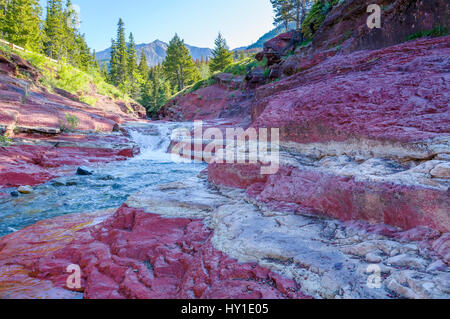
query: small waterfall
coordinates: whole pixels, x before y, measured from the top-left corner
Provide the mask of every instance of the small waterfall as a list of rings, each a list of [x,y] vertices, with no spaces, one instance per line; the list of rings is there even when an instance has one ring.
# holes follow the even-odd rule
[[[177,128],[192,128],[194,123],[133,123],[125,126],[131,137],[141,149],[141,153],[137,156],[126,161],[92,164],[94,174],[90,176],[81,176],[75,175],[75,168],[72,174],[60,177],[48,183],[34,187],[34,192],[26,196],[15,197],[5,196],[0,196],[0,237],[16,231],[42,220],[49,219],[66,214],[81,213],[120,207],[130,195],[149,187],[159,184],[171,183],[197,176],[207,165],[200,163],[179,161],[166,151],[170,145],[173,130]]]
[[[173,130],[179,127],[186,127],[186,123],[159,123],[153,125],[142,127],[134,127],[129,129],[129,133],[134,142],[138,144],[141,150],[140,154],[133,159],[136,160],[152,160],[160,162],[173,162],[172,155],[167,153],[169,147],[171,142],[171,137]]]

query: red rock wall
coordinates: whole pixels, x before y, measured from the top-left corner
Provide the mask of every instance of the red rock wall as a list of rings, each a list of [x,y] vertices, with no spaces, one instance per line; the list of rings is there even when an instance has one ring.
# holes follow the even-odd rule
[[[379,1],[365,0],[345,1],[340,5],[333,8],[314,37],[313,42],[314,50],[325,50],[339,46],[347,53],[359,50],[383,48],[404,42],[411,35],[418,32],[430,30],[437,26],[450,29],[449,21],[450,3],[445,0],[383,0]],[[367,20],[370,14],[366,11],[370,4],[377,4],[382,8],[381,15],[381,29],[368,29]]]
[[[405,142],[418,141],[450,133],[450,117],[448,96],[442,93],[450,91],[447,68],[450,54],[450,36],[440,38],[416,41],[376,51],[364,51],[346,55],[337,55],[280,82],[259,88],[256,95],[256,103],[251,107],[255,127],[281,127],[281,140],[302,143],[341,141],[362,137],[372,139]]]
[[[100,225],[87,228],[78,225],[78,230],[71,239],[67,235],[65,242],[59,243],[53,240],[51,244],[57,248],[45,254],[34,251],[33,240],[40,237],[45,227],[53,228],[52,222],[42,223],[41,228],[36,225],[18,233],[7,236],[0,241],[4,253],[0,256],[0,266],[9,265],[11,271],[16,263],[23,266],[22,273],[28,274],[19,278],[26,283],[15,282],[17,293],[15,297],[26,296],[31,292],[39,294],[26,284],[33,279],[35,286],[53,283],[52,289],[65,289],[68,276],[66,269],[69,264],[78,264],[82,271],[82,288],[77,290],[84,292],[84,297],[89,299],[122,298],[140,299],[151,298],[186,298],[191,299],[204,298],[230,299],[242,298],[249,299],[307,298],[301,293],[299,285],[255,264],[241,264],[213,248],[211,241],[212,232],[204,226],[202,221],[179,218],[167,219],[132,208],[123,205],[116,214]],[[25,254],[18,259],[11,253],[18,248],[15,243],[21,243],[20,235],[28,237],[27,243],[20,244]],[[74,215],[66,223],[69,228],[77,224],[77,217],[84,222],[89,215]],[[0,288],[0,296],[4,296],[5,291]],[[8,239],[14,237],[14,242]],[[0,283],[5,279],[0,277]]]

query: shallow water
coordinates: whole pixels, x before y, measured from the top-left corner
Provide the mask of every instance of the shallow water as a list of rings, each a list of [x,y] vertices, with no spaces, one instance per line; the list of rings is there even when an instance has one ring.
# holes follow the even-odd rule
[[[141,153],[134,158],[121,162],[94,165],[90,167],[95,174],[88,176],[79,176],[75,175],[58,178],[34,188],[34,193],[27,195],[22,195],[18,198],[8,197],[0,198],[0,237],[21,229],[42,220],[48,219],[67,214],[80,213],[120,207],[128,196],[148,186],[172,182],[196,175],[207,167],[203,163],[175,163],[170,155],[166,153],[169,144],[172,130],[178,127],[189,127],[191,124],[181,123],[154,123],[129,126],[128,130],[132,138],[141,147]],[[8,193],[14,189],[8,189],[4,192]]]

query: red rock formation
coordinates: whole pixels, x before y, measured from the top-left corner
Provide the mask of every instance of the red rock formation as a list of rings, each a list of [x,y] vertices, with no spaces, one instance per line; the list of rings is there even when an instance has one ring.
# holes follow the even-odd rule
[[[430,26],[430,21],[441,21],[447,4],[439,0],[429,2],[397,0],[386,9],[387,21],[391,23],[382,39],[379,30],[367,31],[362,26],[367,1],[355,0],[335,8],[317,34],[312,46],[298,51],[279,66],[279,53],[292,44],[285,34],[266,45],[270,49],[272,69],[291,77],[258,88],[255,96],[239,91],[232,77],[222,75],[217,84],[174,99],[164,113],[165,119],[188,120],[228,117],[228,124],[247,126],[250,109],[254,127],[280,127],[283,153],[279,172],[268,176],[261,175],[260,165],[210,164],[208,170],[209,181],[213,183],[247,190],[248,200],[273,210],[268,213],[287,212],[324,215],[347,221],[338,227],[333,221],[310,234],[311,238],[321,232],[345,246],[338,249],[327,243],[330,256],[338,255],[339,249],[371,263],[378,260],[396,268],[384,285],[402,296],[430,296],[413,280],[416,273],[405,271],[411,264],[429,277],[437,276],[434,271],[448,268],[450,221],[448,195],[450,117],[448,95],[449,37],[414,41],[374,51],[352,52],[362,48],[379,48],[401,42],[406,33]],[[65,290],[68,264],[79,264],[82,270],[82,291],[85,298],[303,298],[299,285],[255,264],[241,264],[213,248],[211,241],[213,233],[201,221],[184,218],[169,219],[124,205],[105,222],[106,214],[70,216],[41,223],[0,239],[0,288],[0,296],[38,297],[49,296],[75,297]],[[10,148],[5,158],[7,169],[32,167],[29,184],[52,178],[46,168],[73,162],[75,156],[92,161],[131,156],[132,148],[119,151],[60,147],[40,150],[30,147]],[[5,125],[23,124],[24,132],[50,133],[39,127],[18,107],[18,84],[14,90],[4,89],[4,98],[9,105],[0,116]],[[124,117],[113,112],[89,111],[72,103],[70,107],[82,120],[84,130],[99,126],[108,131]],[[46,93],[35,93],[29,108],[35,114],[42,112],[51,120],[37,119],[37,124],[54,129],[65,109],[59,102],[42,111]],[[247,215],[242,201],[221,212],[213,211],[225,219],[216,218],[223,235],[230,234],[231,241],[247,232],[236,227],[235,210]],[[321,277],[314,271],[312,282],[326,288],[321,295],[327,298],[337,296],[340,289],[331,276],[347,266],[330,260],[332,271]],[[260,261],[275,256],[274,264],[286,262],[284,245],[264,253],[265,243],[259,245],[247,246],[246,255],[258,248]],[[324,249],[302,246],[301,264],[308,264],[307,257],[317,256],[316,263],[322,264]],[[272,234],[289,225],[291,215],[287,214],[285,225],[275,216],[267,245],[271,248]],[[414,24],[399,32],[394,17]],[[241,236],[241,244],[255,240],[263,228],[255,228],[253,240]],[[351,235],[351,229],[364,229],[368,236]],[[8,63],[0,64],[4,72],[13,72],[14,67]],[[259,221],[265,218],[262,209],[252,214]],[[430,253],[416,259],[410,250]],[[279,233],[279,243],[287,241],[284,233]],[[400,242],[389,241],[373,235],[383,235]],[[348,25],[357,28],[348,36]],[[304,222],[301,232],[313,221]],[[239,247],[231,247],[240,256]],[[190,206],[180,201],[179,207]],[[431,266],[425,259],[435,260]],[[342,236],[344,228],[349,237]],[[262,221],[258,227],[267,227]]]
[[[140,120],[145,116],[145,110],[142,106],[133,104],[129,105],[136,114],[131,114],[124,102],[112,100],[96,93],[94,86],[92,94],[97,100],[96,106],[92,106],[79,102],[78,97],[60,89],[54,91],[59,94],[50,93],[36,81],[41,75],[29,62],[13,54],[7,54],[0,50],[0,112],[0,135],[6,133],[13,137],[15,145],[0,148],[0,188],[7,186],[34,185],[39,184],[66,173],[73,173],[73,168],[61,168],[67,165],[77,165],[126,159],[133,156],[137,152],[129,139],[117,134],[105,135],[95,133],[118,131],[118,124]],[[76,117],[79,122],[73,129],[67,119],[68,116]],[[27,74],[30,81],[17,78],[18,74]],[[70,133],[75,128],[78,133]]]
[[[56,130],[66,123],[66,114],[76,116],[79,120],[78,130],[111,131],[116,123],[122,123],[128,121],[135,121],[139,118],[145,118],[145,108],[133,102],[127,107],[123,101],[116,101],[98,94],[93,84],[91,90],[91,96],[97,100],[95,106],[88,105],[80,102],[78,97],[60,89],[55,90],[56,94],[50,93],[36,81],[41,75],[29,62],[14,54],[9,54],[0,50],[0,64],[2,71],[0,75],[0,126],[6,126],[12,135],[15,127],[51,128]],[[27,74],[30,80],[23,80],[15,77],[19,74]]]
[[[62,248],[77,238],[81,237],[86,233],[86,229],[104,220],[113,214],[114,212],[110,210],[86,214],[78,214],[62,216],[55,218],[50,221],[41,221],[19,232],[14,233],[0,239],[0,298],[4,299],[7,298],[17,299],[26,298],[34,299],[49,298],[80,298],[79,294],[70,291],[56,286],[50,281],[37,279],[31,276],[31,272],[32,266],[39,258],[43,258]]]
[[[0,188],[7,187],[17,187],[23,185],[28,185],[32,186],[47,182],[47,181],[62,175],[72,174],[77,170],[69,166],[89,165],[95,163],[103,163],[120,160],[124,160],[133,156],[137,153],[133,148],[125,149],[121,149],[93,147],[56,147],[36,145],[14,145],[16,146],[0,147]]]
[[[332,175],[315,171],[284,167],[275,175],[266,176],[260,175],[260,166],[250,165],[211,164],[208,168],[209,180],[214,183],[227,186],[247,189],[250,196],[274,208],[293,210],[297,212],[311,212],[324,215],[346,221],[351,220],[365,220],[374,223],[382,223],[406,229],[410,229],[420,226],[426,226],[444,233],[450,231],[448,193],[425,187],[385,183],[377,183],[369,181],[357,181],[353,178]]]
[[[311,157],[317,161],[326,156],[360,156],[363,161],[374,157],[398,160],[406,173],[411,166],[404,163],[415,160],[425,163],[432,159],[446,159],[450,129],[450,117],[448,95],[450,91],[447,74],[450,36],[433,39],[419,40],[375,51],[361,51],[346,55],[323,54],[318,58],[303,59],[305,70],[279,82],[258,88],[252,110],[253,127],[280,128],[281,145],[288,151]],[[422,225],[444,232],[450,231],[450,221],[446,172],[442,171],[438,180],[424,184],[411,174],[408,181],[392,178],[387,181],[374,182],[369,172],[338,174],[339,170],[323,172],[309,167],[290,168],[289,165],[270,177],[260,175],[258,165],[211,164],[208,169],[210,181],[232,187],[249,188],[249,193],[262,202],[283,206],[295,204],[300,206],[297,210],[305,209],[344,220],[361,219],[377,223],[384,223],[407,229]],[[434,178],[432,173],[425,169],[427,176]],[[438,162],[430,162],[431,167]],[[443,185],[441,188],[429,187]]]
[[[13,272],[18,268],[22,269],[20,280],[26,279],[25,288],[13,279],[9,279],[10,284],[14,283],[20,297],[38,293],[27,285],[32,280],[40,286],[53,282],[52,289],[62,294],[60,288],[65,288],[68,275],[66,271],[68,264],[78,264],[82,271],[82,289],[85,298],[190,298],[249,298],[253,299],[268,298],[305,298],[297,284],[255,264],[240,264],[212,247],[211,242],[211,231],[204,226],[201,221],[180,218],[167,219],[136,209],[123,206],[113,216],[103,223],[87,228],[83,225],[93,223],[92,218],[102,218],[108,214],[79,215],[44,222],[3,238],[0,242],[2,253],[0,260],[3,273],[6,265]],[[42,242],[43,231],[50,235],[62,225],[75,232],[60,235],[63,241],[52,240],[48,242],[46,254],[35,249],[41,247],[36,241]],[[14,252],[20,247],[22,254],[17,257]],[[1,287],[8,278],[0,278]],[[5,297],[5,290],[1,289],[0,294]]]
[[[410,36],[415,33],[432,29],[438,26],[449,29],[449,20],[450,5],[448,1],[442,0],[413,1],[407,0],[383,0],[374,2],[370,0],[355,0],[351,1],[346,1],[339,5],[334,7],[332,11],[328,14],[322,25],[315,35],[313,41],[313,47],[315,51],[326,50],[336,47],[341,47],[343,52],[352,52],[357,50],[372,49],[378,49],[404,42]],[[370,4],[378,4],[381,8],[381,29],[369,29],[367,26],[367,20],[370,14],[366,10]]]
[[[228,84],[222,81],[221,84],[217,84],[188,93],[175,98],[164,108],[160,116],[164,120],[190,121],[199,120],[211,120],[225,118],[236,123],[249,122],[250,107],[253,96],[252,92],[244,92],[234,87],[232,83]],[[232,82],[234,79],[227,79]]]
[[[291,50],[295,50],[295,45],[300,42],[300,35],[295,31],[289,31],[278,36],[268,41],[264,45],[264,54],[256,56],[257,59],[261,61],[263,57],[267,59],[267,63],[269,66],[280,63],[283,56],[284,56]]]
[[[159,115],[159,119],[173,121],[190,121],[199,120],[208,121],[224,120],[235,125],[244,126],[250,124],[250,110],[254,95],[254,88],[250,88],[242,76],[239,76],[228,73],[221,73],[213,76],[212,78],[216,83],[189,93],[183,93],[173,99],[164,107]]]
[[[411,42],[377,51],[364,51],[346,55],[338,55],[297,74],[281,82],[258,89],[253,112],[254,125],[262,127],[280,127],[282,141],[291,141],[302,143],[337,141],[345,141],[351,138],[364,138],[404,142],[417,141],[435,137],[450,132],[450,114],[448,110],[448,97],[441,93],[450,91],[450,86],[445,79],[448,62],[446,57],[450,54],[449,37]]]

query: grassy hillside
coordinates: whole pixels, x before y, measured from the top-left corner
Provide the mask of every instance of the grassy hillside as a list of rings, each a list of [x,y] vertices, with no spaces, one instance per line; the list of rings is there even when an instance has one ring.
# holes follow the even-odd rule
[[[82,102],[94,106],[96,102],[95,93],[109,97],[113,99],[120,99],[126,102],[131,100],[128,96],[124,94],[117,88],[105,82],[105,81],[98,71],[93,68],[84,72],[64,61],[56,62],[41,54],[28,51],[24,51],[12,48],[4,44],[0,44],[0,49],[7,54],[13,53],[27,60],[44,75],[39,80],[42,85],[52,91],[56,88],[64,90],[79,97]],[[95,87],[94,92],[92,87]]]

